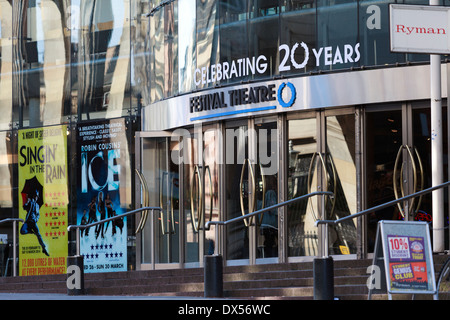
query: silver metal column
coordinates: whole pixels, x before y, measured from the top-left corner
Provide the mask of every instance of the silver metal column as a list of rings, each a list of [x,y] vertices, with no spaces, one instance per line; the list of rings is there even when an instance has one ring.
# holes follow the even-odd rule
[[[430,55],[430,72],[431,94],[431,131],[432,175],[432,186],[436,186],[443,183],[443,141],[442,118],[442,105],[441,82],[441,62],[440,55]],[[432,192],[433,231],[433,252],[440,252],[444,251],[444,198],[443,189]],[[439,5],[439,0],[430,0],[430,6]]]

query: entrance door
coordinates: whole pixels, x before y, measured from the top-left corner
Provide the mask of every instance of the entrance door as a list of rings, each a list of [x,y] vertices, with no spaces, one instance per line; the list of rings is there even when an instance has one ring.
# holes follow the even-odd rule
[[[325,219],[334,220],[357,212],[356,203],[357,195],[356,180],[355,123],[354,110],[350,108],[335,112],[327,111],[289,115],[287,123],[288,155],[288,175],[287,184],[288,200],[317,191],[329,191],[334,193],[334,197],[313,197],[293,204],[287,207],[287,252],[289,257],[317,256],[322,254],[319,249],[319,240],[321,236],[315,224],[316,219]],[[356,253],[356,221],[350,221],[329,229],[329,253],[334,255]]]
[[[430,109],[428,103],[386,105],[384,110],[378,106],[375,110],[367,109],[365,116],[365,164],[367,180],[366,195],[366,207],[369,208],[422,190],[431,187],[431,132]],[[379,220],[414,220],[432,222],[432,196],[429,194],[373,213],[368,219],[367,251],[373,252],[377,224]],[[447,141],[444,141],[444,154],[447,154]],[[446,118],[443,117],[444,132],[446,132]],[[444,176],[448,176],[445,171]]]
[[[184,235],[185,248],[184,259],[186,263],[202,263],[204,255],[210,255],[214,254],[215,242],[215,226],[213,225],[209,230],[205,230],[205,224],[209,221],[218,220],[219,216],[219,168],[218,164],[219,154],[219,132],[217,126],[213,126],[203,127],[201,126],[185,132],[183,136],[183,150],[182,154],[183,172],[183,177],[182,184],[183,186]]]
[[[147,221],[140,220],[143,224],[138,224],[140,239],[137,255],[141,257],[141,269],[148,269],[154,268],[160,264],[177,265],[180,261],[180,214],[179,165],[171,160],[179,154],[179,142],[172,140],[172,134],[164,132],[157,133],[141,133],[137,140],[141,148],[137,147],[136,167],[143,186],[141,199],[148,199],[146,205],[150,206],[161,207],[163,211],[147,218]],[[152,223],[148,223],[148,219],[153,219]]]
[[[228,123],[225,127],[225,201],[226,221],[273,205],[278,202],[278,168],[279,160],[277,118],[262,118]],[[249,263],[254,264],[259,259],[278,258],[278,210],[271,210],[263,214],[228,225],[226,229],[226,258],[229,263]]]

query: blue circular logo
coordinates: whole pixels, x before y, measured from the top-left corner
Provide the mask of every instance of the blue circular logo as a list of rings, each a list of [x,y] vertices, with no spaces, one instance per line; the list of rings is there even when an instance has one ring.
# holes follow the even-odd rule
[[[293,84],[289,82],[286,84],[287,83],[283,83],[279,86],[277,96],[279,102],[282,107],[285,108],[291,107],[294,103],[297,95],[296,90]],[[290,89],[291,93],[291,99],[287,102],[285,102],[282,96],[283,90],[287,87]]]

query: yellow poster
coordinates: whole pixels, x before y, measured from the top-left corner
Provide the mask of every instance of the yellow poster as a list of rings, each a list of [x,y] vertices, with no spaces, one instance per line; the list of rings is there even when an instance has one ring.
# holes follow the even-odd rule
[[[68,254],[68,238],[67,229],[68,215],[67,132],[66,126],[55,126],[51,127],[19,130],[18,152],[19,174],[19,217],[25,221],[19,228],[19,274],[22,276],[60,274],[66,273],[66,258]]]

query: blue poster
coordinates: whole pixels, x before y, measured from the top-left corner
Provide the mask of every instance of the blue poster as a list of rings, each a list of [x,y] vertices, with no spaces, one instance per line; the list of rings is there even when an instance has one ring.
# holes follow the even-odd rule
[[[78,153],[78,175],[79,179],[77,189],[77,225],[85,225],[125,213],[125,199],[121,199],[122,190],[126,187],[126,177],[124,173],[128,165],[127,156],[128,152],[127,147],[126,132],[124,118],[77,125]],[[80,252],[84,257],[84,268],[86,273],[97,272],[127,271],[127,224],[126,217],[82,230],[80,236]]]

